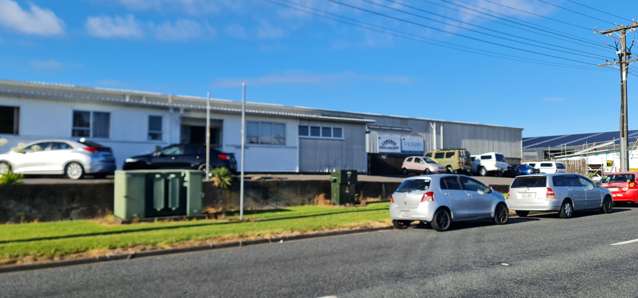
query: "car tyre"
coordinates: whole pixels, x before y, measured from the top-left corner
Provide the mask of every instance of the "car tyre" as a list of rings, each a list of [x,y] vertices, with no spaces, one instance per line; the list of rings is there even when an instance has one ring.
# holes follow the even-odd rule
[[[560,218],[572,218],[574,215],[574,211],[572,202],[569,200],[565,200],[561,206],[559,214]]]
[[[431,170],[428,168],[426,168],[423,172],[424,175],[429,175],[431,174]]]
[[[484,167],[480,167],[479,171],[479,175],[482,176],[487,176],[488,172],[487,171]]]
[[[12,171],[11,165],[6,162],[0,162],[0,175],[6,174]]]
[[[494,220],[495,224],[500,225],[506,224],[508,222],[509,218],[509,211],[507,207],[502,203],[497,205],[495,211]]]
[[[521,211],[517,210],[516,212],[517,216],[522,217],[527,217],[529,213],[529,211]]]
[[[612,199],[608,196],[604,196],[606,197],[603,200],[603,201],[601,209],[602,213],[608,214],[606,213],[611,213],[613,208],[613,203]]]
[[[444,209],[440,209],[435,212],[435,213],[432,220],[431,225],[433,229],[440,232],[448,230],[450,228],[452,221],[451,216],[448,210]]]
[[[446,168],[447,173],[454,173],[453,169],[449,164]]]
[[[393,220],[392,223],[394,228],[400,230],[407,229],[411,223],[410,221],[406,220]]]
[[[77,180],[81,179],[84,175],[85,174],[83,166],[80,163],[76,162],[70,162],[65,168],[65,174],[68,178],[73,180]]]

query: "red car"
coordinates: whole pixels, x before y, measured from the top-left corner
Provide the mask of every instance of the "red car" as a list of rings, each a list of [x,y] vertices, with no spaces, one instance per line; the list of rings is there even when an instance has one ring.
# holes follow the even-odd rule
[[[635,179],[638,177],[638,173],[613,173],[604,178],[601,182],[602,182],[601,186],[608,189],[612,195],[612,200],[615,202],[625,202],[638,203],[638,181]]]

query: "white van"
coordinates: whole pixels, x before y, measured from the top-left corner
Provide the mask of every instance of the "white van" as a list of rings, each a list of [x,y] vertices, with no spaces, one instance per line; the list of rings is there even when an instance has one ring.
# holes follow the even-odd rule
[[[567,171],[565,164],[561,162],[547,161],[542,161],[540,162],[526,162],[525,164],[529,165],[529,166],[539,170],[540,173],[545,174],[566,173]]]
[[[477,174],[481,176],[485,176],[489,174],[502,175],[508,170],[509,166],[505,159],[504,155],[496,152],[491,152],[478,155],[471,155],[473,173]]]

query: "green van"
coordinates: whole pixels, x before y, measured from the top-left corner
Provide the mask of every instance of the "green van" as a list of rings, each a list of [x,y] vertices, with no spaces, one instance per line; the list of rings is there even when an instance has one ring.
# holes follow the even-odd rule
[[[435,150],[430,152],[425,155],[432,159],[441,165],[445,167],[448,172],[453,173],[463,173],[470,174],[472,167],[470,156],[470,152],[465,149],[461,148],[455,148],[451,149],[445,149]]]

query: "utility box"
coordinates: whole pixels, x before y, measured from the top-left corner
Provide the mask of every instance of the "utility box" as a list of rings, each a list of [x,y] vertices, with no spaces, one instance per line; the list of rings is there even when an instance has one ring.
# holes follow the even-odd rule
[[[358,174],[356,170],[337,170],[332,172],[330,177],[331,183],[331,200],[335,205],[354,204],[356,200],[356,188],[358,180]]]
[[[116,171],[114,181],[114,215],[123,220],[178,216],[193,216],[201,214],[202,204],[202,183],[204,174],[200,171],[184,170],[135,170],[133,171]]]

